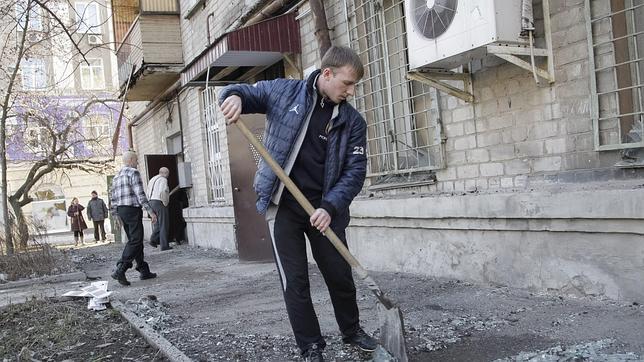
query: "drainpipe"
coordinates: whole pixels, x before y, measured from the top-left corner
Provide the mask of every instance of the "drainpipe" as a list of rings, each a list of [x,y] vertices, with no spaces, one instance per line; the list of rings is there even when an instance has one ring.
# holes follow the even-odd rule
[[[181,85],[181,81],[180,80],[176,82],[161,95],[155,98],[151,103],[147,105],[145,109],[133,119],[127,123],[127,133],[129,148],[134,150],[133,133],[133,127],[135,127],[139,121],[141,121],[145,115],[146,115],[169,96],[171,94],[179,89]]]
[[[323,57],[327,50],[331,47],[331,43],[326,15],[325,8],[323,0],[310,0],[309,2],[314,19],[315,25],[315,29],[314,33],[317,41],[320,53],[320,59]]]
[[[258,13],[243,24],[244,26],[248,26],[259,22],[266,19],[272,15],[277,11],[289,3],[289,0],[275,0],[260,10]],[[236,28],[230,28],[235,29]]]
[[[162,94],[154,99],[151,103],[147,105],[145,109],[128,123],[128,132],[132,133],[131,132],[131,128],[137,125],[138,122],[148,113],[156,107],[160,103],[168,98],[168,96],[179,89],[181,85],[181,81],[180,80],[176,82]]]

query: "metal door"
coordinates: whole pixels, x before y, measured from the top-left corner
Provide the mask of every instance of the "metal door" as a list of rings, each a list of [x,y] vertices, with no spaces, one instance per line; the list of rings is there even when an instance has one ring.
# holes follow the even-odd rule
[[[227,132],[235,219],[236,236],[239,256],[241,260],[250,261],[266,261],[273,260],[273,253],[268,225],[263,215],[258,214],[255,207],[256,197],[253,187],[253,182],[260,156],[258,152],[253,148],[235,126],[228,126]],[[265,115],[245,115],[242,120],[256,136],[261,139],[264,131]]]

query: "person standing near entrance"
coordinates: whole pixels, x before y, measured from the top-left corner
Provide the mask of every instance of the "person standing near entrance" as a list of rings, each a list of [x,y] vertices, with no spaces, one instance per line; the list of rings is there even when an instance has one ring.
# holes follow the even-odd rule
[[[116,269],[110,276],[124,286],[130,285],[125,274],[127,270],[133,266],[133,260],[137,263],[135,270],[139,271],[141,280],[156,278],[156,273],[151,273],[148,264],[144,260],[143,236],[144,232],[142,220],[143,214],[142,208],[145,208],[149,215],[153,224],[157,222],[157,218],[146,197],[140,173],[137,169],[138,161],[137,155],[132,151],[128,151],[123,154],[123,166],[113,180],[110,200],[113,215],[117,215],[120,220],[128,239],[123,251],[121,258],[116,265]]]
[[[346,246],[345,230],[349,222],[349,205],[362,188],[366,173],[366,121],[346,100],[354,94],[356,82],[363,77],[363,66],[357,54],[348,47],[331,47],[322,59],[321,69],[314,72],[305,80],[278,79],[270,81],[260,81],[253,85],[232,85],[222,89],[220,108],[230,124],[236,122],[242,113],[264,113],[268,117],[264,144],[273,157],[285,170],[316,209],[310,218],[265,162],[261,162],[255,177],[255,190],[258,195],[257,208],[260,213],[265,213],[269,224],[277,266],[282,284],[287,311],[297,344],[305,358],[312,361],[323,361],[322,351],[326,344],[321,332],[311,299],[306,248],[304,235],[308,237],[313,255],[328,287],[336,318],[345,343],[352,344],[365,351],[374,351],[378,343],[360,328],[355,286],[350,266],[322,233],[330,226]]]
[[[157,222],[153,226],[153,231],[150,240],[150,245],[154,247],[161,246],[162,251],[173,249],[169,245],[168,237],[169,235],[169,224],[168,211],[167,207],[169,202],[169,188],[167,180],[170,174],[169,169],[165,167],[161,167],[158,174],[151,179],[148,183],[147,195],[149,196],[150,206],[153,209],[157,216]]]
[[[80,240],[81,245],[84,245],[84,237],[83,230],[87,229],[87,225],[82,214],[84,208],[79,202],[78,198],[74,197],[72,200],[72,203],[68,209],[67,213],[71,220],[71,229],[74,233],[75,246],[77,246]]]
[[[88,220],[92,221],[94,226],[94,239],[97,243],[99,240],[99,234],[104,243],[106,240],[106,234],[104,224],[104,222],[108,215],[108,211],[107,207],[102,199],[98,197],[97,191],[91,191],[91,200],[88,202],[86,214],[87,213]]]

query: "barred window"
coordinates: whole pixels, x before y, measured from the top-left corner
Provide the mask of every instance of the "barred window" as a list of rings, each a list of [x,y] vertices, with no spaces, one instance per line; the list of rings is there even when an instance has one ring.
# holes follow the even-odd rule
[[[207,167],[209,183],[208,193],[210,202],[225,202],[224,185],[224,169],[222,149],[221,145],[222,141],[221,133],[225,131],[225,126],[222,119],[218,117],[216,92],[214,87],[208,87],[202,91],[202,98],[206,129],[207,146],[208,150],[207,159]]]
[[[408,68],[406,33],[404,19],[404,1],[400,0],[373,1],[365,0],[348,1],[347,20],[352,48],[358,52],[365,66],[365,76],[357,87],[355,101],[357,109],[362,113],[368,124],[367,134],[368,140],[368,176],[379,176],[442,168],[444,163],[442,149],[441,130],[431,112],[430,86],[406,79]]]
[[[586,21],[588,33],[591,74],[591,110],[594,128],[595,143],[597,150],[605,150],[644,147],[644,3],[640,0],[585,0]]]

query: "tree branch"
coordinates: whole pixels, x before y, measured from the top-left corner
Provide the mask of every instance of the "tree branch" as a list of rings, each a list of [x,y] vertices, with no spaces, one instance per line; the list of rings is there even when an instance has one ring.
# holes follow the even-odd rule
[[[89,65],[89,63],[85,56],[85,55],[78,45],[74,40],[72,35],[67,28],[67,27],[58,16],[43,3],[39,0],[30,0],[33,1],[46,11],[52,16],[65,32],[72,43],[85,62]]]

